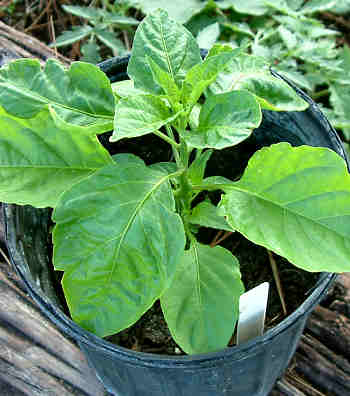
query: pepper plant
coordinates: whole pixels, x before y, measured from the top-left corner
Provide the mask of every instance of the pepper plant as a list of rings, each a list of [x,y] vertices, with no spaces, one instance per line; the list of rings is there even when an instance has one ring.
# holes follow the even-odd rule
[[[168,17],[166,11],[158,10],[143,20],[136,33],[128,69],[129,80],[111,84],[101,70],[92,64],[76,61],[67,70],[55,60],[49,60],[42,69],[38,61],[30,59],[17,60],[0,70],[0,201],[53,208],[53,263],[56,270],[64,272],[62,285],[72,318],[84,328],[102,337],[121,331],[134,323],[159,299],[172,336],[185,352],[190,354],[214,351],[226,346],[233,333],[238,316],[239,297],[244,291],[238,261],[230,251],[221,246],[210,247],[199,242],[197,236],[199,226],[234,231],[288,259],[293,265],[309,271],[350,271],[350,259],[350,179],[344,160],[330,149],[305,146],[293,147],[285,142],[261,149],[254,154],[240,180],[232,181],[221,176],[206,177],[206,165],[213,151],[233,146],[248,138],[261,123],[263,109],[278,111],[302,111],[308,106],[286,82],[271,75],[268,64],[263,59],[223,45],[214,45],[203,61],[196,40],[184,27]],[[153,134],[171,145],[174,160],[146,166],[142,159],[132,154],[109,155],[96,136],[113,129],[110,142]],[[217,206],[209,200],[208,191],[221,191],[221,200]]]

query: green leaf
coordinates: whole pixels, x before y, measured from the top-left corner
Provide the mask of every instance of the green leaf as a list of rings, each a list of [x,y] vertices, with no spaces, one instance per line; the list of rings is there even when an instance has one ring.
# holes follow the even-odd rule
[[[252,15],[262,15],[266,13],[269,9],[266,5],[264,0],[247,0],[243,1],[239,0],[232,0],[233,6],[235,10],[239,13],[247,14]]]
[[[195,65],[201,62],[200,51],[195,39],[188,30],[170,18],[164,10],[159,10],[145,18],[139,26],[135,35],[132,54],[128,66],[128,74],[134,80],[136,88],[139,88],[151,93],[159,94],[162,91],[158,84],[154,81],[152,73],[149,72],[150,67],[148,61],[149,57],[161,68],[170,74],[171,78],[175,81],[176,85],[180,88],[185,77],[187,71]]]
[[[164,10],[168,13],[170,17],[176,20],[177,22],[182,24],[186,22],[194,15],[198,13],[206,6],[206,2],[201,0],[179,0],[171,2],[167,0],[149,0],[145,1],[135,0],[129,0],[129,4],[137,8],[141,9],[143,13],[147,15],[154,12],[160,8]]]
[[[169,174],[175,173],[177,170],[178,169],[176,163],[172,162],[159,162],[150,165],[150,168]]]
[[[293,148],[287,143],[282,143],[260,150],[253,155],[241,180],[226,187],[226,192],[220,204],[221,212],[231,226],[256,244],[264,246],[289,260],[293,264],[308,271],[320,271],[337,272],[350,271],[350,177],[343,159],[329,149],[304,146]]]
[[[134,18],[122,15],[110,13],[107,13],[104,18],[104,22],[112,24],[116,24],[120,26],[121,27],[130,26],[134,26],[139,24],[139,21]]]
[[[114,93],[120,97],[125,97],[141,95],[148,94],[144,91],[136,88],[135,89],[133,80],[122,80],[124,81],[120,81],[112,83],[111,86]]]
[[[206,353],[216,351],[226,347],[233,333],[238,316],[239,297],[243,293],[244,289],[241,279],[238,260],[227,250],[219,246],[213,248],[193,242],[190,249],[186,251],[181,263],[177,267],[175,278],[170,287],[163,294],[160,299],[163,312],[170,331],[174,339],[186,353],[191,354]]]
[[[90,175],[100,168],[113,162],[109,154],[98,141],[96,137],[82,127],[67,124],[57,117],[53,111],[43,110],[30,119],[19,119],[6,113],[0,107],[0,200],[4,202],[22,204],[29,204],[36,207],[55,207],[60,194],[76,183]]]
[[[166,71],[160,67],[159,67],[157,63],[152,60],[148,55],[147,60],[151,69],[154,81],[162,88],[164,92],[167,96],[172,104],[176,105],[180,100],[180,96],[181,94],[179,89],[171,75]]]
[[[234,58],[240,53],[239,49],[235,50],[227,51],[226,50],[214,56],[210,52],[208,57],[203,62],[196,65],[189,70],[183,83],[182,96],[183,102],[192,107],[197,101],[206,88],[215,81],[219,73],[224,70],[227,65],[231,63]],[[215,47],[212,51],[217,51]]]
[[[96,33],[97,37],[101,40],[101,42],[105,44],[105,45],[118,53],[118,55],[122,55],[127,52],[127,51],[124,45],[120,39],[116,38],[115,34],[109,31],[105,30],[97,30]]]
[[[63,9],[67,12],[82,18],[93,20],[99,19],[101,16],[101,10],[95,7],[73,6],[75,5],[62,5]]]
[[[118,164],[127,164],[134,163],[145,166],[145,162],[139,157],[133,154],[129,153],[119,153],[121,154],[116,154],[112,156],[114,161]]]
[[[67,71],[60,63],[53,59],[49,59],[42,70],[38,60],[30,59],[19,59],[0,69],[0,105],[4,107],[7,112],[18,117],[27,118],[33,117],[44,108],[50,104],[60,117],[69,123],[86,126],[98,125],[101,133],[112,129],[114,114],[114,98],[108,78],[97,66],[82,62],[73,62]]]
[[[223,26],[227,28],[232,30],[234,32],[246,35],[252,38],[256,37],[248,24],[244,22],[240,23],[236,22],[234,23],[224,23]]]
[[[218,190],[222,189],[221,186],[222,185],[231,184],[232,182],[231,180],[222,176],[210,176],[203,179],[203,186],[211,186],[210,190]],[[214,188],[211,187],[215,186],[214,187]]]
[[[169,182],[171,176],[148,168],[143,165],[126,162],[105,167],[64,193],[53,215],[53,219],[57,224],[53,230],[54,252],[54,265],[57,270],[64,270],[63,287],[72,318],[82,327],[102,337],[116,333],[134,323],[160,296],[173,279],[177,265],[183,254],[185,243],[185,234],[181,219],[175,212],[175,203]]]
[[[305,3],[305,4],[300,11],[303,14],[313,14],[313,13],[325,11],[330,9],[336,5],[336,0],[310,0]]]
[[[92,33],[94,29],[92,27],[88,26],[82,26],[69,31],[65,31],[60,35],[56,38],[56,40],[49,46],[52,47],[56,47],[56,48],[67,45],[71,44],[84,38],[88,36]]]
[[[97,44],[95,40],[94,40],[84,43],[81,47],[81,51],[83,55],[81,59],[82,61],[87,62],[94,64],[96,64],[102,60],[102,59],[99,53],[100,48],[98,44]]]
[[[206,57],[206,59],[220,54],[224,52],[228,52],[237,51],[237,49],[232,48],[232,46],[228,44],[220,44],[216,43],[218,44],[214,44],[210,49]]]
[[[214,93],[221,93],[236,90],[247,90],[255,95],[261,106],[266,109],[281,111],[298,111],[307,109],[308,105],[289,85],[282,80],[273,76],[270,71],[269,65],[263,58],[250,55],[240,52],[233,60],[230,65],[226,68],[224,72],[221,72],[216,80],[210,87]]]
[[[209,25],[200,31],[197,36],[197,42],[199,47],[205,49],[210,49],[215,43],[219,37],[220,33],[220,29],[219,25],[216,21],[215,23]]]
[[[298,44],[297,36],[294,34],[288,29],[281,25],[282,26],[279,26],[277,30],[280,35],[282,40],[288,49],[289,50],[291,50],[295,48]]]
[[[157,131],[162,126],[176,119],[180,113],[172,114],[161,98],[153,95],[139,95],[120,99],[116,106],[116,110],[114,130],[113,134],[110,139],[111,143],[127,137],[128,138],[140,136]]]
[[[190,166],[188,170],[188,177],[190,180],[192,184],[199,184],[202,182],[204,175],[207,163],[211,156],[213,152],[213,150],[206,150],[206,151],[197,156],[193,161]]]
[[[193,208],[191,215],[188,219],[189,222],[193,224],[197,224],[201,226],[206,227],[222,230],[229,231],[235,231],[227,222],[224,216],[218,214],[218,208],[209,201],[203,201]]]
[[[206,101],[202,107],[199,119],[199,124],[198,129],[189,132],[185,130],[186,140],[190,146],[197,148],[211,148],[220,149],[235,145],[249,137],[253,130],[260,125],[262,118],[260,107],[254,96],[246,91],[234,91],[216,95],[211,95]]]

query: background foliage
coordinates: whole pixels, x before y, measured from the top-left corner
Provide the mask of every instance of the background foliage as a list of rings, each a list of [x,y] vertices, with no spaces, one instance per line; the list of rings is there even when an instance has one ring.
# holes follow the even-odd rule
[[[46,2],[41,0],[15,0],[13,1],[0,1],[0,17],[9,24],[34,35],[55,47],[72,59],[78,59],[95,63],[114,55],[123,55],[131,49],[134,33],[139,21],[150,12],[158,8],[165,8],[170,16],[182,23],[194,34],[201,48],[209,49],[215,42],[225,42],[234,47],[243,47],[248,53],[264,56],[276,71],[293,81],[317,101],[349,148],[350,137],[350,0],[244,0],[180,0],[172,3],[167,0],[118,0],[86,0],[82,1],[68,0],[51,0]]]

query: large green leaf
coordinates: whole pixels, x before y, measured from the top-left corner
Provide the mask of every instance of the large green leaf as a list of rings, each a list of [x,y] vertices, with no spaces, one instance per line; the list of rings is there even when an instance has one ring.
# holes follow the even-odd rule
[[[195,39],[188,30],[173,20],[169,18],[167,13],[163,10],[159,10],[144,19],[137,29],[134,40],[132,54],[128,66],[128,74],[134,80],[136,88],[144,89],[148,92],[157,94],[162,91],[158,84],[153,78],[148,61],[150,58],[162,69],[167,71],[180,89],[187,71],[196,64],[201,62],[200,51]]]
[[[220,207],[230,225],[255,243],[264,246],[289,260],[292,264],[309,271],[324,271],[335,272],[350,271],[350,179],[345,162],[341,157],[329,149],[304,146],[293,148],[287,143],[281,143],[258,151],[251,159],[241,180],[224,188],[227,193],[222,199]]]
[[[8,114],[0,107],[0,201],[12,203],[27,204],[38,207],[55,207],[60,194],[82,179],[90,175],[98,169],[114,161],[98,141],[95,135],[90,134],[84,127],[67,124],[57,117],[54,112],[44,109],[30,119],[20,119]]]
[[[19,59],[0,69],[0,105],[4,107],[7,112],[18,117],[27,118],[33,117],[45,107],[50,104],[63,119],[70,123],[87,126],[97,123],[100,127],[100,133],[105,132],[112,129],[114,113],[114,99],[110,83],[106,75],[96,66],[82,62],[74,62],[67,71],[57,60],[49,59],[42,70],[38,60],[32,59]]]
[[[199,118],[199,125],[197,129],[190,132],[186,132],[186,140],[191,147],[202,148],[211,148],[220,149],[235,145],[249,137],[255,127],[256,129],[261,122],[262,117],[260,107],[253,95],[246,91],[234,91],[216,95],[211,95],[202,106]]]
[[[133,324],[147,310],[169,285],[175,273],[176,267],[183,254],[185,243],[184,228],[180,217],[174,212],[175,204],[169,181],[172,176],[148,168],[144,165],[130,162],[124,162],[105,167],[64,193],[54,212],[53,218],[56,223],[53,234],[54,246],[54,265],[57,270],[64,270],[63,287],[72,318],[84,328],[100,336],[113,334]]]
[[[219,73],[224,70],[227,65],[240,53],[240,49],[222,52],[217,55],[207,57],[203,62],[196,65],[189,70],[184,81],[182,93],[183,103],[193,106],[198,100],[201,95],[208,86],[215,81]]]
[[[190,250],[186,251],[182,261],[178,266],[175,278],[170,287],[163,294],[160,299],[163,312],[171,333],[175,340],[186,353],[193,354],[212,352],[226,347],[233,333],[238,316],[238,310],[239,298],[244,289],[241,279],[238,260],[227,250],[219,246],[213,248],[192,241]]]
[[[295,111],[307,109],[308,105],[287,83],[280,79],[273,76],[270,71],[269,65],[263,58],[246,54],[241,52],[236,56],[228,67],[222,72],[219,75],[215,82],[210,87],[214,93],[221,93],[236,90],[247,90],[255,95],[263,108],[282,111]]]
[[[176,119],[179,114],[172,114],[161,98],[153,95],[139,95],[120,99],[116,107],[114,130],[113,134],[110,139],[111,143],[127,137],[128,138],[140,136],[157,131],[162,126]]]

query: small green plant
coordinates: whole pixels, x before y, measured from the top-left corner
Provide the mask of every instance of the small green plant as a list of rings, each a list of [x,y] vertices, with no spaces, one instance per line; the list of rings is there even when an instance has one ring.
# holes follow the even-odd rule
[[[121,331],[134,323],[159,299],[171,334],[185,352],[191,354],[218,350],[226,346],[233,333],[238,316],[239,297],[244,291],[238,261],[230,251],[220,246],[211,247],[198,242],[197,233],[200,227],[234,231],[288,259],[294,265],[305,270],[338,272],[350,270],[350,230],[349,226],[350,178],[344,160],[330,149],[305,146],[295,147],[281,143],[256,151],[239,181],[232,181],[221,176],[205,177],[206,165],[213,151],[236,145],[250,136],[262,121],[262,109],[281,111],[302,111],[308,106],[285,82],[271,75],[268,64],[263,58],[249,55],[225,45],[214,45],[203,61],[196,40],[184,27],[168,17],[166,11],[158,10],[143,20],[136,33],[128,71],[131,80],[115,83],[111,86],[107,78],[95,65],[75,61],[67,71],[56,60],[49,60],[42,70],[38,61],[30,59],[18,60],[0,70],[0,201],[53,208],[54,269],[64,272],[62,285],[72,318],[84,328],[102,337]],[[112,129],[111,143],[153,133],[171,145],[174,160],[146,166],[142,159],[132,154],[109,155],[96,136]],[[221,199],[217,207],[210,199],[209,191],[221,191]]]
[[[81,60],[93,63],[97,63],[101,60],[100,53],[100,47],[97,41],[101,42],[112,50],[114,55],[122,55],[129,50],[125,45],[122,40],[116,37],[116,32],[120,33],[123,28],[125,32],[132,27],[140,23],[135,19],[126,15],[129,7],[127,1],[114,6],[110,5],[111,11],[107,6],[103,8],[66,5],[62,6],[65,11],[85,19],[89,22],[82,26],[75,26],[71,31],[66,31],[61,35],[57,39],[51,46],[58,47],[65,46],[81,40],[88,38],[88,41],[85,41],[81,48],[83,56]]]

